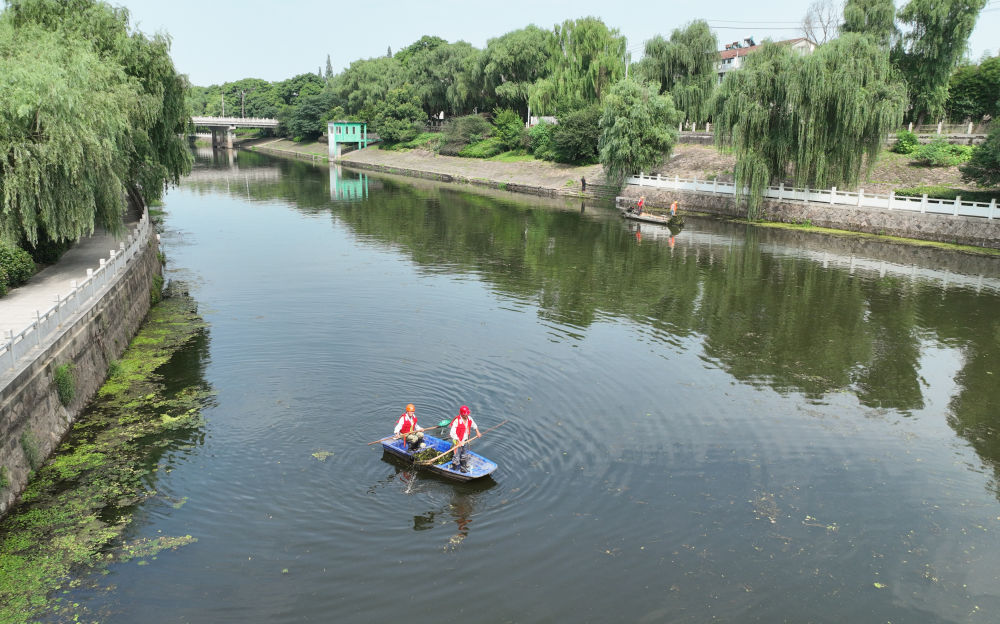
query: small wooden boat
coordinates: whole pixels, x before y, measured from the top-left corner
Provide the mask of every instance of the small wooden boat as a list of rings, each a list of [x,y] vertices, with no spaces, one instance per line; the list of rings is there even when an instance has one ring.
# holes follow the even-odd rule
[[[644,222],[676,227],[683,226],[683,217],[676,215],[672,216],[653,214],[648,212],[636,213],[626,209],[622,209],[622,216],[628,219]]]
[[[464,473],[452,468],[451,455],[448,456],[449,461],[443,464],[437,464],[421,466],[433,473],[446,478],[463,482],[488,476],[498,468],[497,464],[470,450],[466,454],[468,458],[468,472]],[[403,439],[393,439],[381,441],[384,451],[409,462],[414,463],[414,453],[407,449]],[[451,448],[451,443],[436,437],[425,434],[424,438],[425,448],[430,448],[441,454]]]

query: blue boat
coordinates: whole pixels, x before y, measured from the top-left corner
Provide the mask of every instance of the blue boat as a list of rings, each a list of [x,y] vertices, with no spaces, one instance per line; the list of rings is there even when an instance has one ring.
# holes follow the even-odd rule
[[[466,454],[468,459],[468,472],[464,473],[459,470],[451,469],[452,463],[449,455],[449,461],[443,464],[436,464],[421,466],[433,473],[446,478],[464,482],[484,477],[493,473],[498,467],[496,463],[468,449]],[[406,448],[404,440],[400,439],[385,440],[381,442],[383,449],[387,452],[410,463],[414,463],[414,454]],[[450,442],[425,434],[424,439],[426,448],[430,448],[441,454],[451,448]]]

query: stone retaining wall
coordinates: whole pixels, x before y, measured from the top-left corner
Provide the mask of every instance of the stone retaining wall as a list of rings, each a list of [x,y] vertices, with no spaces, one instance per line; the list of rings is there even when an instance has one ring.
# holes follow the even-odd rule
[[[41,461],[48,457],[105,380],[109,363],[121,355],[142,323],[151,305],[150,295],[154,277],[162,273],[156,236],[152,234],[148,242],[117,277],[117,281],[91,307],[69,322],[26,368],[0,392],[0,465],[6,468],[8,485],[0,490],[0,516],[4,515],[27,484],[31,468],[25,447],[34,447]],[[74,365],[75,396],[66,407],[60,401],[54,381],[55,368],[66,363]]]
[[[766,200],[761,203],[762,218],[767,221],[796,224],[809,223],[814,226],[873,234],[1000,249],[1000,220],[932,214],[900,210],[889,210],[826,205],[814,202]],[[733,218],[746,218],[745,208],[737,205],[732,196],[627,185],[622,196],[632,201],[645,194],[647,206],[667,209],[672,201],[677,200],[682,210],[715,214]]]

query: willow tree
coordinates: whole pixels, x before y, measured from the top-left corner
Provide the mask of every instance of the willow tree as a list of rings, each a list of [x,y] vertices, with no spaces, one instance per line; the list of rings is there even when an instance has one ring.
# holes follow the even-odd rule
[[[599,18],[587,17],[576,20],[567,20],[554,28],[546,76],[542,77],[533,84],[530,93],[530,103],[533,109],[543,114],[566,113],[599,103],[609,87],[625,75],[626,41],[617,29],[608,28]]]
[[[669,94],[658,94],[658,85],[627,78],[614,85],[604,99],[599,125],[601,132],[598,144],[599,158],[607,179],[613,184],[620,186],[626,177],[644,171],[648,171],[669,155],[676,141],[679,116]]]
[[[477,75],[484,91],[494,96],[495,100],[487,103],[513,108],[524,114],[526,110],[532,87],[536,81],[547,76],[550,70],[549,61],[554,48],[552,32],[530,24],[526,28],[506,33],[500,37],[488,40],[486,48],[481,53],[477,67]]]
[[[130,119],[130,133],[131,149],[127,155],[128,173],[125,182],[126,190],[136,203],[149,202],[159,198],[168,183],[178,183],[181,176],[190,171],[192,159],[181,136],[189,117],[185,104],[185,95],[188,85],[186,78],[177,73],[169,54],[170,42],[166,36],[159,34],[150,37],[129,27],[129,11],[96,0],[9,0],[9,16],[16,28],[36,26],[58,34],[62,39],[87,41],[104,62],[120,67],[135,94],[135,112]]]
[[[910,0],[898,13],[899,20],[910,27],[895,52],[897,65],[901,69],[908,84],[913,109],[912,114],[920,124],[928,117],[936,119],[942,116],[947,95],[948,84],[952,71],[966,50],[968,39],[987,0]]]
[[[848,0],[845,4],[843,9],[844,21],[840,27],[840,33],[853,33],[871,36],[883,47],[888,47],[900,36],[895,22],[896,16],[896,10],[893,0]]]
[[[759,218],[760,199],[769,183],[785,180],[790,173],[795,185],[814,187],[855,186],[866,166],[871,167],[887,133],[901,124],[906,101],[905,90],[889,60],[889,53],[872,38],[855,34],[846,34],[817,49],[811,56],[798,56],[785,46],[766,42],[758,52],[748,56],[743,70],[728,73],[716,95],[715,120],[717,147],[734,150],[736,157],[735,179],[738,199],[746,198],[749,218]]]
[[[672,32],[669,41],[658,35],[646,42],[644,56],[638,65],[638,72],[647,80],[659,82],[661,93],[669,92],[677,108],[683,112],[688,120],[701,123],[708,120],[711,113],[710,100],[717,81],[718,40],[705,21],[698,20]]]
[[[0,73],[6,85],[0,91],[0,237],[8,243],[37,245],[40,240],[75,240],[92,232],[96,224],[114,231],[120,228],[124,206],[124,190],[129,174],[131,120],[138,110],[135,93],[118,65],[104,62],[85,41],[63,37],[35,26],[14,27],[9,20],[0,19]]]

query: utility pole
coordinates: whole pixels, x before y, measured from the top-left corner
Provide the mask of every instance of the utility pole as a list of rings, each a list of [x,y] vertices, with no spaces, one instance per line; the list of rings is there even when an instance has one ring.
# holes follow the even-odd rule
[[[245,95],[246,91],[245,90],[241,90],[241,118],[245,118]]]
[[[224,94],[220,94],[221,103],[222,111],[221,116],[225,118],[225,109]]]

